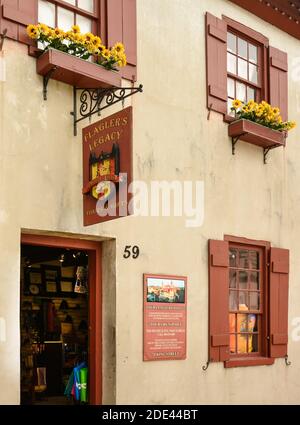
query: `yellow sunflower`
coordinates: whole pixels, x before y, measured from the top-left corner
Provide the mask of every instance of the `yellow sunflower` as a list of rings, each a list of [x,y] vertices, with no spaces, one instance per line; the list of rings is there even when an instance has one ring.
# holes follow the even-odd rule
[[[39,35],[38,27],[35,25],[31,25],[33,24],[29,25],[28,25],[26,30],[29,37],[33,39],[37,39]]]
[[[124,47],[123,43],[119,42],[117,43],[113,46],[113,50],[114,50],[119,53],[123,52],[125,51],[125,47]]]
[[[97,36],[94,36],[94,37],[91,43],[92,43],[95,48],[97,49],[101,46],[102,42],[101,38]]]
[[[59,28],[55,28],[54,31],[54,35],[55,33],[56,38],[60,38],[61,39],[65,37],[65,35],[64,31]]]
[[[238,109],[242,106],[242,102],[240,100],[236,99],[232,101],[232,106],[234,109]]]
[[[38,29],[42,34],[47,35],[49,34],[50,28],[45,24],[42,23],[38,24]]]
[[[109,49],[105,49],[102,53],[102,55],[106,60],[107,58],[107,60],[111,58],[111,53]]]
[[[81,30],[79,26],[80,25],[74,25],[71,27],[74,34],[80,34]]]
[[[95,37],[92,33],[86,33],[84,37],[85,38],[85,42],[88,43],[86,44],[93,43],[93,41]]]

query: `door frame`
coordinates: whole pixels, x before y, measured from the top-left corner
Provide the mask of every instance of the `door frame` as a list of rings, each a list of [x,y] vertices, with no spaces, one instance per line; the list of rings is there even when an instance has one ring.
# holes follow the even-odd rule
[[[102,405],[102,266],[101,243],[89,240],[76,239],[65,237],[40,235],[21,233],[21,244],[61,248],[78,249],[88,251],[89,259],[89,381],[90,405]]]

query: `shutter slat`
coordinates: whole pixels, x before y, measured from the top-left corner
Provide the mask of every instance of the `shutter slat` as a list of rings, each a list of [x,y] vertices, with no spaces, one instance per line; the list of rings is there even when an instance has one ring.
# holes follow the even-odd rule
[[[125,47],[126,45],[127,62],[132,65],[137,65],[137,39],[136,16],[136,0],[123,0],[123,40]]]
[[[136,31],[137,33],[136,18],[136,0],[107,0],[107,43],[109,47],[112,47],[115,43],[120,41],[124,43],[126,51],[128,65],[126,67],[121,69],[122,76],[133,81],[136,81],[137,49],[137,38]]]
[[[26,35],[26,26],[31,23],[36,24],[37,22],[37,0],[3,0],[3,5],[0,9],[0,31],[2,32],[4,28],[8,28],[7,37],[21,42],[29,45],[33,45],[35,43]]]
[[[273,47],[269,47],[269,77],[270,85],[269,89],[270,95],[270,104],[274,107],[279,107],[281,112],[282,119],[285,121],[288,119],[288,61],[287,54],[280,50]]]
[[[228,273],[229,257],[229,245],[227,241],[222,241],[210,240],[209,243],[209,336],[209,358],[211,362],[225,361],[229,359],[229,277]]]
[[[289,267],[289,251],[285,249],[275,248],[271,248],[270,261],[271,265],[270,272],[270,349],[270,357],[275,358],[285,357],[287,355],[288,335],[288,285],[289,273],[288,275]]]
[[[206,57],[207,55],[206,63],[207,71],[206,69],[207,79],[207,106],[208,108],[221,113],[226,114],[227,108],[227,26],[226,22],[208,13],[206,15]]]

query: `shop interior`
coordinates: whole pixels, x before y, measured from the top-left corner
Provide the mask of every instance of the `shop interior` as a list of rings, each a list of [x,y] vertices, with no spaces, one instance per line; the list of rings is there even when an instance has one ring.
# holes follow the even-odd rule
[[[21,292],[20,315],[21,337],[21,404],[29,405],[48,404],[58,404],[67,405],[88,404],[88,370],[89,348],[88,326],[89,321],[88,280],[88,253],[84,251],[28,245],[24,244],[21,248]]]

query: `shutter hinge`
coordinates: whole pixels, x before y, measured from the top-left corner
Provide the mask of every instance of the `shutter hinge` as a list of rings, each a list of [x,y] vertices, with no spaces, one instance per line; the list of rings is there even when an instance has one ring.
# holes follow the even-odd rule
[[[291,364],[291,363],[288,359],[288,355],[286,355],[285,358],[285,362],[286,366],[290,366]]]
[[[202,370],[205,371],[207,370],[210,364],[210,361],[207,361],[206,365],[202,366]]]

